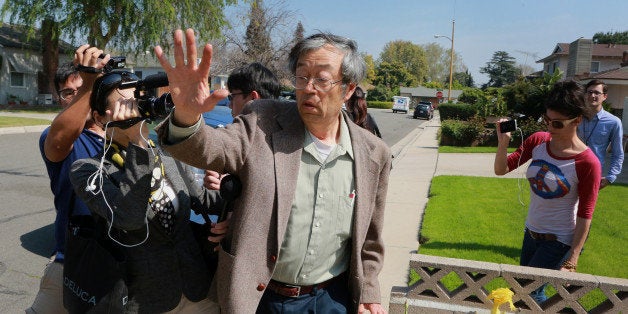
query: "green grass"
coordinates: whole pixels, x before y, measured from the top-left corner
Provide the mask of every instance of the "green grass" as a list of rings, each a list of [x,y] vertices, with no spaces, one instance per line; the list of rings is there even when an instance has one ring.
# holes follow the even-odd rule
[[[498,150],[497,149],[496,147],[469,147],[447,146],[439,146],[438,151],[440,153],[494,153]],[[508,148],[508,152],[513,152],[517,149],[515,148]]]
[[[425,210],[421,231],[421,237],[427,241],[420,245],[419,253],[430,255],[516,265],[519,265],[519,257],[529,197],[528,183],[523,179],[493,178],[461,176],[436,176],[432,181],[429,200]],[[625,199],[628,194],[628,185],[615,184],[604,189],[600,192],[592,223],[590,235],[578,264],[578,272],[611,277],[628,278],[628,270],[625,266],[626,247],[628,246],[627,235],[623,224],[628,218],[628,206]],[[592,308],[605,298],[601,292],[587,295],[585,307]],[[506,283],[497,280],[486,286],[489,291],[499,287],[508,287]],[[459,279],[449,278],[443,283],[449,287],[457,287]],[[418,279],[417,274],[410,273],[410,284]],[[548,292],[551,296],[555,292],[549,288]],[[524,206],[519,203],[519,198],[524,201]]]
[[[45,125],[49,125],[52,121],[45,119],[28,118],[16,117],[12,117],[0,116],[0,127],[17,127],[22,126]]]
[[[60,112],[62,108],[60,106],[56,105],[50,106],[49,104],[48,106],[32,105],[16,107],[11,108],[5,105],[0,105],[0,110],[12,112],[18,112],[39,113],[43,113]]]
[[[492,178],[461,176],[437,176],[432,181],[429,198],[422,224],[421,235],[430,240],[420,246],[420,253],[423,254],[518,265],[529,194],[527,182],[522,179]],[[623,223],[628,220],[628,208],[625,200],[628,193],[628,186],[617,184],[603,189],[600,193],[592,222],[591,233],[579,261],[578,270],[585,273],[613,277],[628,278],[628,269],[624,266],[625,248],[628,244]],[[519,195],[526,205],[521,205],[518,200]],[[521,192],[518,186],[518,180],[521,185]]]

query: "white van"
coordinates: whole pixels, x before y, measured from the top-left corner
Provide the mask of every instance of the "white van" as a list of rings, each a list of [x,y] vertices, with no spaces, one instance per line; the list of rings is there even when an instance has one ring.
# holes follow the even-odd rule
[[[408,113],[410,105],[410,97],[400,96],[393,96],[393,105],[392,109],[393,113],[396,113],[397,111],[401,111],[405,113]]]

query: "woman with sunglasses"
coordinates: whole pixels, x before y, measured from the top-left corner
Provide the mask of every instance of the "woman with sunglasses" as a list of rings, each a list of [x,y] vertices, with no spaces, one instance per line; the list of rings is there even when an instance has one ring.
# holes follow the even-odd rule
[[[199,245],[190,226],[190,208],[205,210],[220,206],[218,192],[207,190],[194,183],[194,175],[191,168],[164,154],[147,139],[149,131],[144,122],[129,122],[140,116],[133,89],[118,89],[121,83],[139,79],[134,74],[127,72],[112,72],[99,77],[94,84],[90,102],[94,121],[105,129],[107,138],[104,154],[95,158],[78,160],[73,164],[70,176],[77,194],[87,205],[92,213],[105,218],[117,232],[109,232],[108,236],[123,249],[126,260],[126,280],[129,296],[126,313],[161,313],[165,312],[188,313],[219,313],[219,305],[207,299],[211,278]],[[212,229],[213,233],[224,233],[224,230]]]
[[[576,133],[577,127],[589,109],[585,103],[584,89],[574,81],[555,83],[545,102],[546,111],[543,117],[548,131],[533,133],[514,153],[508,155],[507,150],[511,137],[511,133],[501,133],[498,123],[498,147],[494,164],[495,175],[504,175],[530,160],[526,174],[530,187],[530,203],[525,225],[525,229],[519,265],[575,272],[578,264],[578,258],[585,242],[598,195],[600,176],[600,164],[593,152],[579,139]],[[531,295],[536,301],[541,302],[547,299],[542,286]]]

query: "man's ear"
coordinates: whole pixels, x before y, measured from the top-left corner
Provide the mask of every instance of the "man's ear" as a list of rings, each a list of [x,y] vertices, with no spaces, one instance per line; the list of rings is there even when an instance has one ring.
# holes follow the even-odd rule
[[[93,110],[92,113],[92,119],[96,122],[103,126],[107,123],[103,121],[105,118],[105,116],[101,115],[95,110]]]
[[[252,100],[256,100],[261,98],[260,94],[256,91],[252,91],[250,94],[250,95],[252,99]]]
[[[347,86],[346,92],[344,98],[344,102],[346,103],[352,95],[357,87],[357,84],[353,83],[349,83]]]

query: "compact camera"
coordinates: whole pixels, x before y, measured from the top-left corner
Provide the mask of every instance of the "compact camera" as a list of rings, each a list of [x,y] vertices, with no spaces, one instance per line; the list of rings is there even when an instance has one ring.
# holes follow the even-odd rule
[[[511,119],[513,120],[504,121],[499,123],[500,131],[502,133],[512,132],[516,131],[517,127],[517,123],[516,119]]]
[[[104,67],[102,72],[106,73],[110,72],[116,69],[120,69],[125,68],[126,64],[126,57],[124,56],[111,56],[110,59]],[[105,59],[106,54],[102,54],[98,57],[101,59]]]

